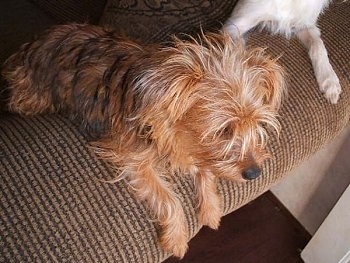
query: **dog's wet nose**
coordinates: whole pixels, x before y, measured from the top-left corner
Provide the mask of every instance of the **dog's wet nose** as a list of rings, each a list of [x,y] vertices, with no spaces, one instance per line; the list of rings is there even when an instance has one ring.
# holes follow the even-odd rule
[[[256,166],[253,166],[248,168],[242,172],[242,177],[246,180],[251,180],[255,179],[261,175],[261,170],[260,168]]]

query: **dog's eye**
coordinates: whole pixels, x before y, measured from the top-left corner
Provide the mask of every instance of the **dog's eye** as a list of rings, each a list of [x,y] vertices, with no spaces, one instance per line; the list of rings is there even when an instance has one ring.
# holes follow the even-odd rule
[[[140,135],[138,136],[145,138],[150,137],[150,136],[152,132],[152,127],[150,125],[146,125],[141,128],[143,129],[140,129],[138,134]]]
[[[232,136],[232,129],[229,127],[225,127],[221,133],[221,135],[226,137],[231,136]]]

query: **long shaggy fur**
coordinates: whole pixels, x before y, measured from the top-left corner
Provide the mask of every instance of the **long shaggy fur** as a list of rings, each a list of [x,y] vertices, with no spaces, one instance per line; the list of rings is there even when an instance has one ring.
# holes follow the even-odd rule
[[[288,38],[295,34],[309,51],[309,55],[320,90],[324,95],[327,100],[334,104],[337,103],[341,93],[341,87],[338,78],[329,61],[326,48],[321,38],[321,34],[317,24],[317,20],[319,16],[331,2],[330,0],[267,0],[263,1],[247,0],[239,0],[231,15],[224,25],[224,30],[228,32],[234,39],[243,35],[255,26],[268,29],[272,33],[285,35]]]
[[[107,160],[120,172],[116,179],[126,178],[139,200],[146,204],[161,227],[160,240],[163,248],[182,258],[187,248],[188,230],[182,206],[166,177],[172,174],[177,176],[188,175],[193,178],[198,202],[198,217],[200,222],[213,228],[218,227],[222,211],[215,184],[217,178],[226,178],[237,181],[251,180],[260,174],[260,166],[268,156],[265,147],[267,139],[267,129],[280,130],[276,116],[283,94],[283,75],[280,66],[261,49],[246,49],[239,43],[235,43],[228,34],[209,34],[198,39],[182,40],[175,38],[169,46],[143,46],[129,40],[118,37],[114,33],[95,26],[72,24],[52,28],[34,42],[26,44],[7,61],[3,73],[9,84],[10,96],[9,107],[12,111],[27,115],[57,112],[64,114],[79,124],[84,131],[88,131],[93,139],[91,143],[99,156]]]

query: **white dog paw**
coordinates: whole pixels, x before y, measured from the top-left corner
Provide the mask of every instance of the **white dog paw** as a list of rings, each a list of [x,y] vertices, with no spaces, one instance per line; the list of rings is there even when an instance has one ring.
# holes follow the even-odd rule
[[[320,89],[322,93],[323,93],[325,97],[330,103],[335,104],[338,102],[341,92],[341,87],[338,78],[329,78],[325,80],[324,80],[320,86]]]
[[[224,28],[222,28],[224,32],[228,33],[230,35],[232,39],[236,40],[241,38],[241,33],[237,26],[235,24],[227,22],[223,27]]]

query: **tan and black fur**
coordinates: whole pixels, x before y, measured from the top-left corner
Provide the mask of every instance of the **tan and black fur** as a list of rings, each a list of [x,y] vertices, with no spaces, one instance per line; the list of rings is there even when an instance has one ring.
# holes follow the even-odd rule
[[[277,115],[284,89],[282,68],[261,49],[247,49],[223,33],[202,35],[199,40],[182,40],[175,38],[169,46],[143,45],[116,36],[113,32],[95,26],[73,24],[53,27],[33,42],[26,44],[6,62],[3,73],[9,84],[10,99],[8,105],[10,110],[27,115],[59,112],[69,117],[91,135],[91,143],[99,156],[109,161],[120,173],[116,176],[116,180],[123,178],[131,185],[137,198],[146,204],[161,227],[160,240],[163,248],[181,258],[187,250],[188,232],[185,217],[181,203],[166,177],[172,174],[179,176],[191,176],[194,181],[198,204],[198,217],[200,222],[213,228],[217,228],[222,214],[220,200],[216,192],[216,178],[225,178],[239,182],[256,178],[261,172],[260,167],[268,155],[265,149],[268,129],[280,130]]]

